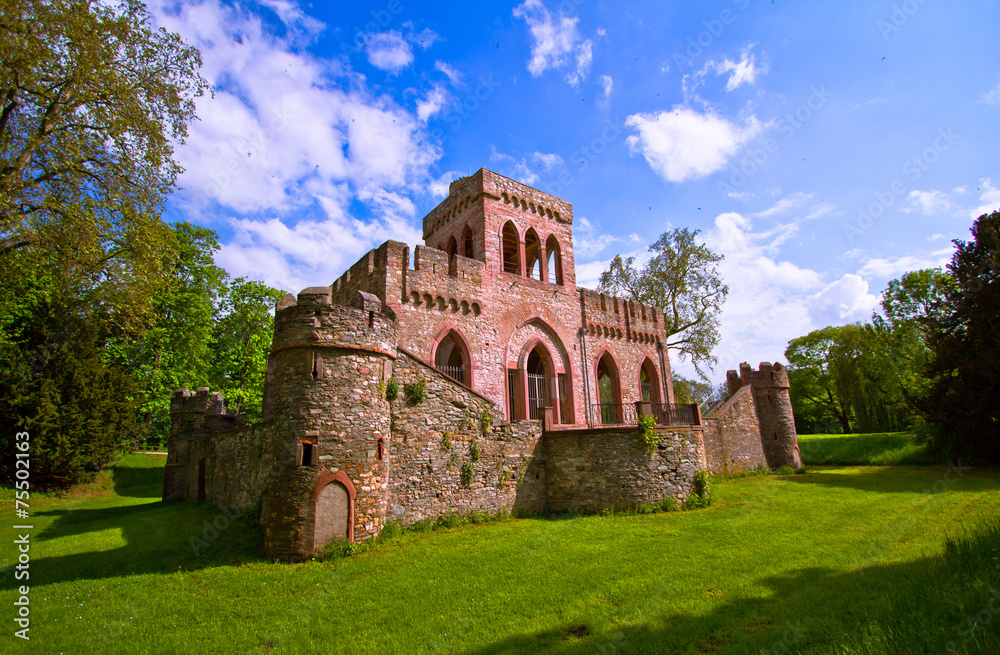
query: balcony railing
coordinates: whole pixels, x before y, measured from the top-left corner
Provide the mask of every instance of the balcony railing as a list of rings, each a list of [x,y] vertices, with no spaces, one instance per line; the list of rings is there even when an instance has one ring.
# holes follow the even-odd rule
[[[686,404],[644,403],[601,403],[592,405],[592,418],[595,426],[631,426],[638,425],[638,417],[647,413],[654,418],[657,425],[665,426],[678,425],[700,425],[700,416],[696,405]]]
[[[465,384],[464,375],[464,365],[454,366],[448,366],[440,365],[435,368],[439,371],[459,382]]]

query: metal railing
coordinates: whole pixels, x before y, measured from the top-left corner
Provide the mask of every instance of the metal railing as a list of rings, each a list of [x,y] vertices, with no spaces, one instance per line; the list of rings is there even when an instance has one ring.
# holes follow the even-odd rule
[[[639,410],[636,403],[600,403],[592,405],[594,426],[633,426],[638,425]],[[678,425],[699,425],[695,404],[643,403],[649,406],[650,415],[654,418],[657,425],[665,426]]]
[[[464,384],[464,365],[454,366],[437,365],[437,370],[457,381]]]

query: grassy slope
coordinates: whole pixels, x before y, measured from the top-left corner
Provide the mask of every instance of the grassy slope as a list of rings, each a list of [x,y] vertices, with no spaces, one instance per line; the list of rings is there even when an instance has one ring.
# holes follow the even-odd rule
[[[296,565],[273,564],[259,560],[260,531],[236,521],[197,557],[188,542],[221,513],[212,507],[158,502],[157,458],[130,456],[114,472],[114,491],[86,498],[42,499],[36,505],[32,574],[32,649],[12,637],[9,628],[0,633],[0,651],[88,653],[390,653],[589,653],[808,652],[825,653],[940,652],[950,640],[959,652],[1000,652],[1000,617],[977,628],[963,622],[991,605],[990,589],[1000,588],[995,559],[984,564],[968,556],[950,567],[942,556],[944,537],[1000,511],[1000,479],[995,472],[967,471],[960,478],[933,467],[812,469],[808,475],[745,478],[719,484],[716,506],[704,511],[658,515],[515,520],[404,536],[396,542],[347,560]],[[10,612],[14,596],[8,567],[0,589],[0,612]],[[10,520],[0,530],[4,565],[11,562]]]
[[[901,432],[897,433],[798,435],[800,451],[804,465],[875,465],[879,466],[900,465],[928,465],[940,463],[927,453],[925,445],[918,443],[916,434]]]

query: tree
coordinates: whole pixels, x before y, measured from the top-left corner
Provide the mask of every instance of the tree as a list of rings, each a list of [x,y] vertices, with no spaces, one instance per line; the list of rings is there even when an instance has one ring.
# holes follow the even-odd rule
[[[152,28],[144,5],[133,0],[111,3],[70,0],[0,0],[0,282],[0,378],[3,382],[4,427],[0,443],[9,454],[15,430],[32,429],[34,482],[72,483],[105,464],[134,437],[131,418],[121,418],[122,406],[134,412],[135,390],[124,366],[107,354],[108,344],[138,340],[153,316],[153,300],[176,254],[170,230],[159,220],[165,194],[173,188],[179,168],[172,158],[174,144],[184,139],[186,123],[194,117],[194,100],[207,86],[197,72],[199,54],[176,35]]]
[[[927,370],[931,383],[930,392],[918,403],[932,430],[932,444],[943,454],[991,464],[1000,463],[1000,373],[1000,217],[1000,211],[978,217],[972,226],[972,241],[955,240],[956,251],[948,268],[955,284],[923,319],[932,358]]]
[[[675,374],[672,379],[672,383],[674,394],[674,399],[677,404],[701,404],[711,396],[713,392],[712,384],[696,380],[688,379]]]
[[[10,257],[29,249],[50,252],[50,265],[66,269],[75,280],[87,280],[95,301],[114,308],[114,318],[130,329],[149,316],[151,291],[157,284],[167,234],[159,220],[164,196],[173,187],[180,167],[172,160],[173,144],[184,139],[187,122],[194,118],[194,98],[208,86],[196,71],[201,62],[197,50],[184,44],[178,35],[151,28],[147,10],[141,2],[102,3],[74,0],[0,0],[0,243],[0,264],[11,265]]]
[[[667,335],[666,347],[676,350],[682,359],[688,357],[703,376],[701,366],[718,362],[712,352],[719,342],[719,317],[728,292],[728,286],[724,284],[717,266],[725,257],[711,251],[707,246],[696,242],[699,231],[679,228],[663,234],[649,249],[652,256],[641,269],[636,266],[635,258],[616,256],[600,278],[600,290],[624,296],[628,299],[664,309],[664,328]]]
[[[168,271],[166,281],[155,291],[152,301],[153,321],[138,339],[125,338],[111,348],[117,359],[134,376],[138,384],[137,409],[146,433],[146,446],[159,447],[169,432],[169,403],[172,392],[181,387],[211,386],[212,340],[216,317],[220,303],[226,292],[227,272],[214,264],[213,256],[219,247],[215,231],[186,223],[179,223],[171,227],[173,247],[163,261],[163,268]]]
[[[825,431],[821,428],[831,416],[844,434],[852,432],[850,408],[839,393],[833,362],[833,354],[841,335],[841,327],[826,327],[790,341],[785,353],[788,368],[793,408],[798,430],[802,432]]]
[[[222,300],[219,317],[214,327],[214,379],[234,411],[248,422],[260,421],[261,416],[264,380],[266,365],[272,342],[274,319],[272,312],[277,301],[283,296],[283,292],[256,281],[248,281],[241,277],[234,279]]]

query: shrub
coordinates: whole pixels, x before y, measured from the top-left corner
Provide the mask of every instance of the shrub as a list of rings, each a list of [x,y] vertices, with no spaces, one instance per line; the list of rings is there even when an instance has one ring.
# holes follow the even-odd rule
[[[704,470],[699,470],[694,477],[692,491],[687,500],[685,505],[685,509],[696,509],[708,507],[712,504],[714,492],[711,485],[708,472]]]
[[[407,400],[410,404],[414,405],[418,404],[424,400],[426,396],[426,392],[425,381],[421,379],[416,382],[408,383],[404,386],[404,392]]]
[[[475,462],[479,460],[481,455],[481,450],[476,442],[473,438],[469,445],[469,457],[471,462]]]
[[[655,424],[655,418],[651,416],[641,416],[638,420],[640,434],[649,451],[650,458],[654,455],[659,444],[659,435],[654,428]]]
[[[787,465],[782,466],[775,469],[774,473],[778,475],[792,475],[796,472],[791,466]]]
[[[678,507],[676,498],[672,496],[666,496],[659,502],[659,510],[663,512],[672,512],[677,511]]]
[[[491,408],[488,405],[483,411],[479,418],[480,427],[483,437],[487,437],[491,429],[493,421],[493,416]]]
[[[469,462],[463,462],[460,471],[460,475],[461,485],[465,488],[470,486],[474,476],[474,470],[472,464]]]
[[[385,397],[387,401],[391,402],[395,400],[399,395],[399,383],[393,376],[388,382],[386,386],[385,393]]]
[[[451,440],[452,433],[450,431],[446,431],[442,433],[441,446],[441,451],[449,451],[452,445]]]

